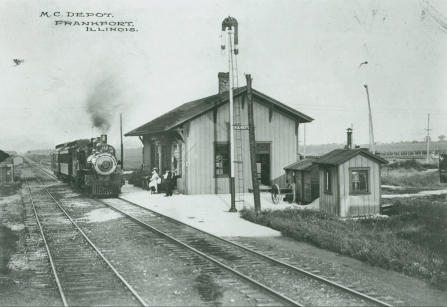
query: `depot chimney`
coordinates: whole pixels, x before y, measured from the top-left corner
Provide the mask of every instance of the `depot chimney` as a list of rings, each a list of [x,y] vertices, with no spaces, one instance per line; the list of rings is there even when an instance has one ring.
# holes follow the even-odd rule
[[[219,72],[218,75],[218,84],[219,94],[229,91],[229,73],[221,72]]]
[[[348,149],[352,149],[352,130],[353,129],[349,128],[347,130],[347,143],[346,148]]]

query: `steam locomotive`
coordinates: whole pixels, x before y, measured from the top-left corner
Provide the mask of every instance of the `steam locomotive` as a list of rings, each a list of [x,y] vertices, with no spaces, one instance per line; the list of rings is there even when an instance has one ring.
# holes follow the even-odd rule
[[[90,195],[99,196],[116,196],[121,192],[121,188],[123,184],[123,177],[121,169],[118,166],[118,162],[115,156],[115,150],[112,146],[107,144],[107,135],[101,135],[99,138],[83,139],[57,145],[51,156],[51,167],[55,175],[59,178],[65,181],[70,182]]]

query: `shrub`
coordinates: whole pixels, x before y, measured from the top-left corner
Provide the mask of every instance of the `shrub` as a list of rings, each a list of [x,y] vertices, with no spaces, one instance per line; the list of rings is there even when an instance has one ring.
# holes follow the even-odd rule
[[[413,159],[411,160],[397,161],[389,164],[386,166],[387,168],[396,169],[413,169],[418,171],[422,171],[427,169],[426,165],[424,165],[420,163]]]

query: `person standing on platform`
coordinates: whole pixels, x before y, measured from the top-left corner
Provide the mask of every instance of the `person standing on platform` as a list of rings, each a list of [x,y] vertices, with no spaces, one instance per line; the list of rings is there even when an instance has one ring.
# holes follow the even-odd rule
[[[173,188],[173,186],[172,181],[173,183],[172,172],[170,171],[166,171],[165,177],[165,181],[166,195],[164,196],[172,196]]]
[[[154,190],[156,194],[157,192],[158,194],[158,186],[161,182],[161,179],[158,174],[156,168],[154,168],[152,172],[152,175],[150,179],[149,185],[149,189],[151,192],[151,194]]]

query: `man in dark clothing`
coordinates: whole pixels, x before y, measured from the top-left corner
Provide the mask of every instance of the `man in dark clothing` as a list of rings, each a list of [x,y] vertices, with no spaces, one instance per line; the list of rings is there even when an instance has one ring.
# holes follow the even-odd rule
[[[167,171],[167,174],[165,176],[165,185],[166,195],[164,196],[172,196],[173,190],[173,176],[171,171]]]

